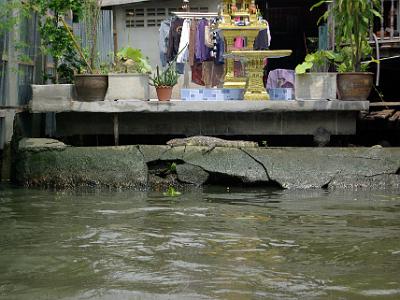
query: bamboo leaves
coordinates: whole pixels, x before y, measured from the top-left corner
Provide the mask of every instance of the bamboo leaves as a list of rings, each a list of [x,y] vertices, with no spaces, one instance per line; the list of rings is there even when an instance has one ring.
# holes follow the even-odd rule
[[[380,0],[343,0],[329,1],[323,0],[316,3],[311,9],[317,8],[324,4],[331,4],[329,10],[320,18],[326,20],[331,14],[335,20],[336,28],[336,50],[341,51],[344,47],[348,47],[351,51],[349,58],[350,60],[346,67],[347,71],[359,72],[364,68],[361,63],[361,62],[369,51],[368,38],[369,40],[370,29],[373,23],[374,18],[382,18],[380,11]]]

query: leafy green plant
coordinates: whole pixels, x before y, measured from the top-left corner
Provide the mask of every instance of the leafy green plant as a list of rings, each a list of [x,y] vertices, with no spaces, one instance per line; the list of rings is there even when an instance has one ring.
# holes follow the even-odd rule
[[[143,55],[140,49],[136,49],[131,47],[126,47],[117,52],[116,59],[114,67],[114,71],[120,73],[135,73],[144,74],[151,73],[152,69],[149,63],[147,58]]]
[[[177,171],[177,165],[174,161],[173,163],[171,163],[169,167],[169,171],[172,173],[176,173]]]
[[[375,18],[382,18],[380,11],[381,0],[338,0],[333,2],[329,0],[322,0],[311,7],[311,10],[324,4],[331,3],[329,8],[320,20],[327,20],[330,15],[332,15],[335,21],[336,27],[336,50],[339,52],[348,52],[349,56],[345,55],[343,57],[345,65],[339,69],[355,72],[359,72],[366,68],[362,67],[362,62],[366,57],[367,49],[366,51],[365,44],[369,41],[370,28]]]
[[[176,197],[181,195],[181,192],[177,191],[173,186],[169,186],[169,187],[166,192],[163,193],[164,196],[172,197]]]
[[[349,72],[353,72],[352,55],[352,51],[351,47],[347,46],[348,47],[342,47],[338,53],[337,53],[335,58],[337,70],[340,73]],[[367,41],[362,46],[362,57],[365,59],[361,63],[359,70],[362,72],[368,71],[369,66],[371,63],[375,63],[379,64],[380,62],[372,57],[371,56],[373,50]],[[369,56],[372,59],[366,60]]]
[[[176,70],[176,66],[174,61],[170,63],[169,63],[166,69],[161,72],[160,71],[159,66],[157,66],[155,75],[150,77],[150,85],[157,87],[172,87],[176,85],[178,81],[179,75]]]
[[[326,50],[320,50],[313,53],[308,54],[305,58],[305,61],[301,64],[298,65],[295,70],[296,74],[303,74],[307,72],[307,71],[316,72],[326,72],[329,70],[329,66],[337,59],[337,55],[332,51]]]
[[[71,74],[75,65],[81,65],[82,61],[77,54],[74,46],[74,42],[69,33],[68,28],[67,28],[61,24],[60,19],[64,19],[65,15],[71,12],[77,15],[81,15],[82,11],[82,1],[78,0],[71,0],[67,1],[61,0],[31,0],[27,2],[32,10],[39,14],[39,29],[42,42],[42,53],[52,56],[55,67],[55,75],[52,82],[59,83],[60,81],[67,82],[71,82]]]
[[[14,29],[14,27],[20,23],[22,19],[30,17],[30,7],[25,2],[18,0],[10,0],[8,1],[3,1],[0,4],[0,35],[4,35]]]

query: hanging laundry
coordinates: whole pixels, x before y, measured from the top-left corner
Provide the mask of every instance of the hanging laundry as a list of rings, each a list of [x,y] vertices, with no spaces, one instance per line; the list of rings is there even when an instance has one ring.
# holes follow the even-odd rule
[[[268,50],[270,46],[271,42],[271,34],[269,24],[266,20],[262,19],[259,21],[266,25],[266,29],[260,30],[253,44],[253,49],[256,50]]]
[[[207,88],[217,87],[221,87],[223,86],[224,74],[225,76],[224,66],[220,64],[217,64],[213,61],[204,61],[202,64],[202,78]]]
[[[189,19],[185,19],[182,26],[181,35],[179,46],[177,61],[177,63],[184,63],[188,61],[189,49],[190,32],[191,22]]]
[[[169,41],[167,53],[167,57],[168,61],[171,61],[175,59],[179,51],[179,47],[181,35],[182,28],[184,21],[183,19],[178,18],[171,20],[171,25],[169,33]]]
[[[169,19],[162,21],[161,25],[159,29],[159,40],[158,45],[159,43],[160,56],[160,60],[163,67],[164,67],[168,64],[167,54],[169,46],[169,34],[171,26],[171,21],[172,20]]]
[[[215,58],[215,62],[218,64],[222,64],[221,65],[225,63],[225,56],[224,58],[225,52],[225,39],[222,33],[222,31],[218,31],[214,33],[216,34],[215,41],[217,49],[217,54]]]
[[[204,35],[205,40],[205,44],[208,48],[212,48],[213,46],[213,33],[210,26],[208,25],[206,26],[205,27],[205,37]]]
[[[196,43],[196,50],[195,54],[196,60],[202,62],[208,60],[210,57],[210,50],[205,44],[205,28],[208,24],[208,21],[205,19],[203,19],[199,21],[197,30]]]
[[[270,46],[271,38],[270,32],[268,27],[268,29],[264,29],[260,31],[259,32],[254,42],[253,46],[253,50],[268,50]]]
[[[203,67],[202,63],[196,62],[195,62],[191,68],[192,74],[192,82],[202,86],[206,85],[205,84],[203,80],[203,72],[202,74]]]
[[[213,57],[215,61],[215,63],[220,64],[224,64],[225,60],[224,58],[225,50],[225,43],[223,35],[221,30],[215,30],[213,33],[213,47],[211,51],[211,57]]]
[[[192,19],[190,29],[189,49],[189,62],[190,66],[193,66],[195,62],[195,53],[196,45],[197,27],[197,21],[194,19]]]

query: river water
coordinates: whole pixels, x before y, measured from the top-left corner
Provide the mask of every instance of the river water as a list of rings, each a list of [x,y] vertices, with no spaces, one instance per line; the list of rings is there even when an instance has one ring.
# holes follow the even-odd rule
[[[81,190],[75,191],[48,191],[2,186],[0,190],[0,299],[246,299],[400,299],[400,194],[395,192],[370,192],[285,191],[252,189],[240,190],[217,187],[183,193],[181,197],[170,198],[154,192]]]

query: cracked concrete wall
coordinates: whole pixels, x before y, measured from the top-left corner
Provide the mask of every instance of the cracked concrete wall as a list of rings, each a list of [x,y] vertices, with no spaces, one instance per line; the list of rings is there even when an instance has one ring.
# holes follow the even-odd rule
[[[321,188],[400,188],[400,148],[259,148],[233,148],[217,147],[211,150],[207,147],[185,146],[176,147],[152,145],[145,145],[118,147],[91,147],[81,148],[69,147],[57,141],[42,139],[28,139],[20,142],[16,167],[18,183],[29,186],[70,186],[91,185],[142,188],[149,186],[149,164],[157,162],[176,162],[177,166],[175,179],[184,184],[202,185],[207,183],[210,176],[228,178],[244,184],[275,185],[290,189]]]

